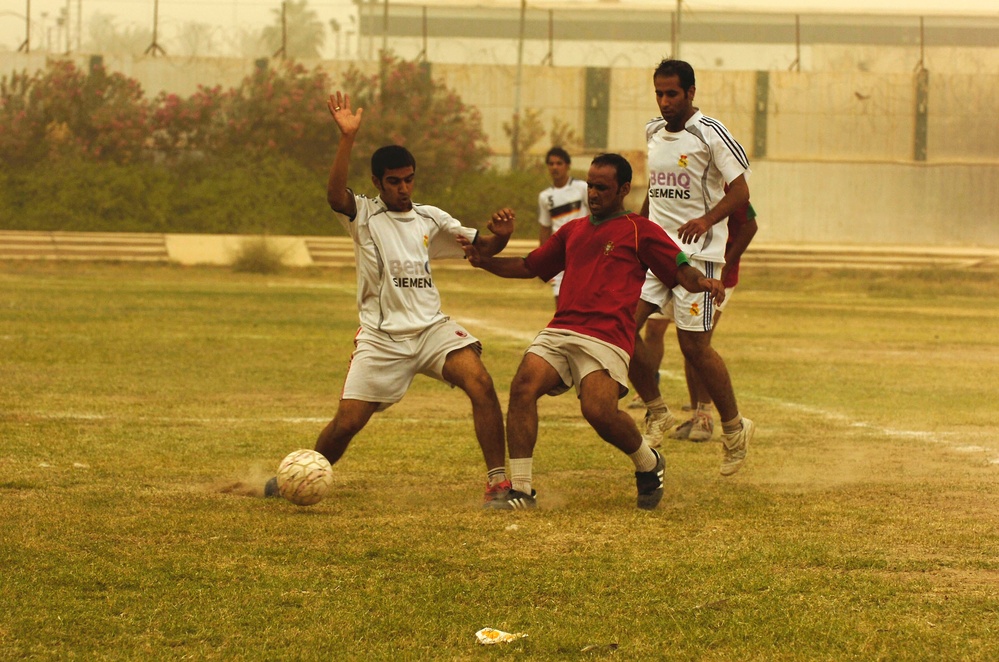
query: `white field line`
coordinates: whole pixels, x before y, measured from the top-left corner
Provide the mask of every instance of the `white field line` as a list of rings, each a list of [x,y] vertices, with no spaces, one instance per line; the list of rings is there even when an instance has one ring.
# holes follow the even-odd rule
[[[753,395],[757,399],[790,411],[796,411],[835,422],[848,427],[861,428],[888,437],[920,440],[930,443],[945,444],[953,451],[962,453],[989,454],[988,464],[999,466],[999,449],[975,445],[957,445],[947,439],[955,434],[917,430],[903,430],[886,427],[855,419],[842,413],[827,410],[812,406],[765,396]],[[326,417],[261,417],[245,418],[223,417],[137,417],[129,420],[168,423],[233,424],[283,423],[296,424],[326,424],[330,419]],[[467,320],[469,324],[483,328],[493,333],[530,343],[537,334],[514,330],[497,324],[487,323],[480,320]],[[35,413],[33,417],[52,420],[126,420],[119,416],[67,412],[63,413]],[[588,427],[582,419],[578,421],[558,420],[541,422],[542,427],[569,427],[573,428]],[[678,384],[686,384],[682,373],[669,370],[660,370],[661,376]],[[391,418],[394,423],[421,423],[423,418]],[[468,418],[455,418],[447,419],[435,418],[435,420],[449,423],[466,422]]]

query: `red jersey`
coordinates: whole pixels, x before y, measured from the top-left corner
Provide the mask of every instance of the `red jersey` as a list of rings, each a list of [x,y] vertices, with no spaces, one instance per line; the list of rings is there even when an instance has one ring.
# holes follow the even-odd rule
[[[668,287],[676,286],[677,260],[680,250],[659,225],[635,213],[626,213],[594,225],[590,217],[575,219],[565,224],[543,245],[531,252],[525,259],[526,266],[535,275],[545,281],[564,270],[556,312],[547,328],[569,330],[601,340],[621,348],[631,357],[634,349],[635,311],[649,269]]]

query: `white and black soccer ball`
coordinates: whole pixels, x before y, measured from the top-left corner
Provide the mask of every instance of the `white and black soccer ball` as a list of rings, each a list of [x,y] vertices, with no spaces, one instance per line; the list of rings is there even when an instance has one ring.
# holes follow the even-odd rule
[[[333,478],[331,463],[321,454],[313,450],[301,449],[288,454],[279,465],[276,476],[278,491],[283,498],[297,505],[304,506],[316,504],[324,498],[332,486]]]

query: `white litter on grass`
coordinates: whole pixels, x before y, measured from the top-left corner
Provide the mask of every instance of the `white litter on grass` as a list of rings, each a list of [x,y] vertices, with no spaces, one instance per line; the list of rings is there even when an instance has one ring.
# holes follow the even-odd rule
[[[84,469],[90,469],[89,465],[82,463],[78,462],[74,462],[72,466],[75,468]]]
[[[508,643],[529,636],[525,633],[509,633],[486,627],[475,633],[478,643],[485,645],[504,643]]]

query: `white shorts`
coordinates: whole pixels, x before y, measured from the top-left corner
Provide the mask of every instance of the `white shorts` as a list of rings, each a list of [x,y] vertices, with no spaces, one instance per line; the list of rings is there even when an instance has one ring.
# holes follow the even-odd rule
[[[614,345],[576,332],[559,329],[542,329],[524,353],[533,353],[548,362],[559,374],[562,384],[551,390],[548,395],[556,396],[566,392],[570,387],[574,387],[578,398],[580,382],[590,373],[600,370],[606,370],[612,379],[620,384],[619,398],[627,394],[629,358],[624,350]]]
[[[653,313],[648,316],[647,320],[665,320],[668,322],[674,322],[674,310],[672,305],[668,304],[659,311]],[[723,311],[727,306],[734,294],[735,286],[725,288],[725,298],[723,302],[714,306],[715,315]],[[672,299],[672,292],[670,296]]]
[[[417,374],[423,374],[446,383],[441,373],[448,354],[453,351],[471,345],[477,352],[481,352],[481,343],[462,326],[448,318],[429,327],[416,336],[400,340],[394,340],[387,334],[361,327],[355,337],[355,347],[344,384],[341,399],[351,399],[380,404],[377,411],[381,411],[402,399]]]
[[[658,307],[665,317],[672,320],[677,327],[686,331],[705,332],[712,330],[715,306],[708,292],[691,293],[679,284],[671,289],[667,287],[649,271],[640,298]],[[709,278],[716,278],[720,273],[722,265],[693,258],[689,258],[690,265]]]

